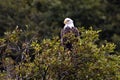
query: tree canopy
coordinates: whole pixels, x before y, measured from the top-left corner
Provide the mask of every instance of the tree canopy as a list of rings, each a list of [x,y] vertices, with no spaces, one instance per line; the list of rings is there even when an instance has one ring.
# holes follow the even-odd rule
[[[81,80],[85,79],[92,80],[103,80],[101,79],[108,80],[119,80],[120,78],[120,56],[115,54],[111,56],[111,53],[113,53],[115,48],[115,44],[113,43],[106,42],[106,41],[102,44],[95,43],[99,40],[99,35],[97,34],[101,31],[96,31],[91,28],[87,30],[83,28],[78,28],[81,33],[81,37],[78,42],[73,43],[73,46],[72,51],[64,50],[64,47],[60,45],[60,41],[59,37],[55,36],[51,39],[44,39],[40,41],[39,40],[38,36],[35,35],[37,34],[31,33],[33,34],[28,34],[28,30],[22,30],[17,27],[14,31],[6,32],[4,38],[0,38],[0,53],[1,51],[0,58],[0,64],[1,62],[0,68],[1,72],[0,73],[0,77],[2,80],[6,79],[13,80],[19,80],[30,79],[35,80],[33,79],[46,80],[76,80]],[[72,39],[77,37],[73,37],[72,38],[73,34],[70,39],[70,40],[74,40]]]
[[[44,80],[84,80],[82,79],[91,80],[120,80],[120,53],[119,55],[120,47],[120,8],[120,0],[76,0],[78,1],[72,0],[16,0],[0,0],[0,57],[0,79],[5,80],[9,79],[10,80],[21,80],[28,79],[35,80],[39,79]],[[63,21],[66,17],[73,19],[76,27],[78,27],[81,34],[79,41],[74,43],[74,47],[73,47],[72,51],[64,50],[64,46],[60,46],[60,40],[59,36],[61,28],[64,26]]]

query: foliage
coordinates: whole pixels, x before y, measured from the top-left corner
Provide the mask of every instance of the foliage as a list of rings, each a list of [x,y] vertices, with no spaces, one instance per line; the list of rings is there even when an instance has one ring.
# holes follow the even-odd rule
[[[97,34],[101,31],[96,31],[91,28],[87,30],[83,28],[78,28],[81,33],[81,35],[79,41],[74,43],[73,46],[72,51],[69,51],[60,45],[60,41],[59,37],[55,36],[51,39],[42,39],[44,40],[39,39],[39,37],[36,32],[31,32],[30,33],[29,28],[26,30],[19,29],[17,26],[16,29],[12,31],[6,32],[3,38],[0,38],[0,58],[1,62],[0,67],[1,72],[0,73],[0,78],[4,80],[14,80],[12,79],[19,80],[29,79],[34,80],[83,80],[110,80],[119,80],[120,78],[120,56],[115,55],[110,55],[110,53],[114,52],[115,46],[115,44],[107,42],[103,44],[99,44],[95,43],[99,40],[99,35]]]

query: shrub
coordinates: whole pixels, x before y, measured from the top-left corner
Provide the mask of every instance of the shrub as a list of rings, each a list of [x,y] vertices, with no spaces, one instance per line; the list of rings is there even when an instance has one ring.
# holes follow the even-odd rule
[[[0,39],[0,46],[1,58],[0,56],[1,63],[1,67],[0,78],[3,79],[29,79],[56,80],[116,80],[120,79],[120,56],[116,55],[111,55],[109,54],[114,52],[115,47],[114,43],[104,42],[104,44],[99,44],[95,43],[99,40],[99,32],[101,31],[94,31],[92,27],[88,30],[87,30],[83,28],[78,28],[81,33],[79,41],[74,43],[72,50],[73,51],[69,51],[60,45],[60,41],[59,37],[56,37],[56,36],[51,39],[44,39],[41,41],[39,40],[39,36],[37,36],[37,33],[28,31],[29,30],[24,30],[24,31],[17,28],[11,32],[7,32],[4,37]]]

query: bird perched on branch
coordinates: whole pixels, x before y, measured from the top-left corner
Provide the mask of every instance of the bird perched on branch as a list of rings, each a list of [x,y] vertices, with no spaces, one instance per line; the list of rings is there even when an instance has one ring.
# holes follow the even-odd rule
[[[64,47],[66,49],[67,47],[68,50],[72,50],[73,44],[74,41],[76,41],[71,39],[74,38],[79,37],[79,33],[78,29],[74,26],[73,20],[69,18],[65,18],[64,22],[65,26],[64,27],[61,31],[61,43]]]

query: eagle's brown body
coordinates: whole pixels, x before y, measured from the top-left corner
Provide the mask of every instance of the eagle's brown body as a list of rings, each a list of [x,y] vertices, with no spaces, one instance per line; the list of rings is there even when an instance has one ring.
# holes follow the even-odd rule
[[[69,36],[64,36],[66,35],[70,33],[71,33],[76,37],[80,36],[79,35],[79,32],[77,28],[75,27],[69,28],[71,27],[67,27],[61,30],[61,44],[66,48],[69,50],[71,50],[73,45],[72,43],[74,43],[70,41],[72,40],[68,41],[69,38],[70,40]]]

